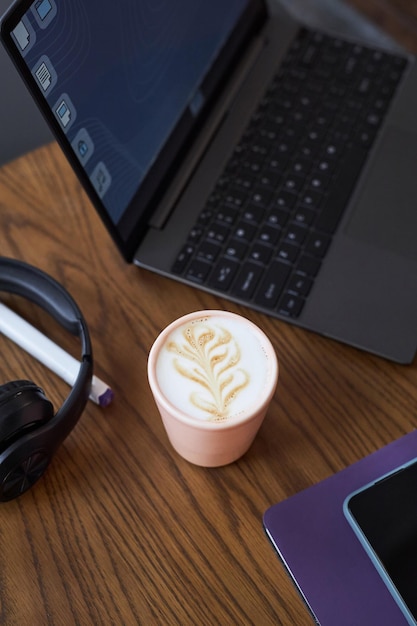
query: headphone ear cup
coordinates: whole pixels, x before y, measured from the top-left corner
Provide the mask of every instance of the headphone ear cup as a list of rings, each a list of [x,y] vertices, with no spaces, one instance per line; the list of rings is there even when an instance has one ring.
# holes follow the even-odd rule
[[[33,382],[25,380],[17,380],[6,383],[0,386],[0,451],[2,451],[12,442],[16,440],[19,436],[32,430],[37,426],[44,424],[52,418],[54,414],[52,403],[47,399],[42,389]]]
[[[0,466],[0,502],[5,502],[13,499],[21,495],[26,491],[38,480],[42,477],[50,462],[51,456],[47,449],[40,449],[33,452],[29,452],[33,443],[31,441],[29,446],[16,443],[17,448],[9,453],[11,454],[6,453],[6,457]],[[13,443],[9,451],[14,448]]]

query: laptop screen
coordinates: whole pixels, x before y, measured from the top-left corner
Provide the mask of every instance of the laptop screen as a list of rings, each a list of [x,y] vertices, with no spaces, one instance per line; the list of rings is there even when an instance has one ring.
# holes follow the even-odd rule
[[[23,0],[12,8],[2,25],[2,38],[91,197],[125,256],[131,255],[134,239],[138,238],[162,184],[172,170],[172,161],[186,145],[207,110],[229,65],[262,7],[257,0],[166,0],[153,1],[125,0],[116,3],[109,0]]]

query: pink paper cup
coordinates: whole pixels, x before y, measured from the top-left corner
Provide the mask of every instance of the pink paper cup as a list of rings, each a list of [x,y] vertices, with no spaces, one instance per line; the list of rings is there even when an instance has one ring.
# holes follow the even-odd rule
[[[246,318],[227,311],[208,310],[193,312],[174,321],[161,332],[151,348],[148,359],[148,379],[153,396],[171,444],[178,454],[191,463],[206,467],[216,467],[230,464],[245,454],[250,447],[263,421],[277,386],[279,369],[276,354],[270,341],[262,330]]]

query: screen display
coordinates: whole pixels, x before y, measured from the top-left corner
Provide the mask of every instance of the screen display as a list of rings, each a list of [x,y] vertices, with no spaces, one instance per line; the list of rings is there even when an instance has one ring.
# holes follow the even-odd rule
[[[205,82],[214,62],[249,4],[249,0],[121,0],[117,2],[105,0],[35,0],[13,26],[9,36],[30,74],[32,91],[34,85],[51,110],[55,120],[100,200],[110,221],[121,229],[131,228],[137,217],[128,216],[127,212],[140,187],[146,180],[176,129],[185,136],[204,109],[208,96]]]
[[[371,549],[381,565],[381,572],[400,604],[404,603],[417,625],[417,460],[399,469],[350,497],[347,504],[347,512],[356,527],[356,531],[363,544]]]

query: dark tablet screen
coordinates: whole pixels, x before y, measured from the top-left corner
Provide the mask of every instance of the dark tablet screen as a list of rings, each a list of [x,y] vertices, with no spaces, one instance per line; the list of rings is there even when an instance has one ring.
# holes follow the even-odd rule
[[[398,470],[351,496],[347,505],[348,512],[355,522],[364,539],[370,546],[382,566],[383,573],[386,573],[388,584],[393,586],[416,621],[417,619],[417,460]]]

